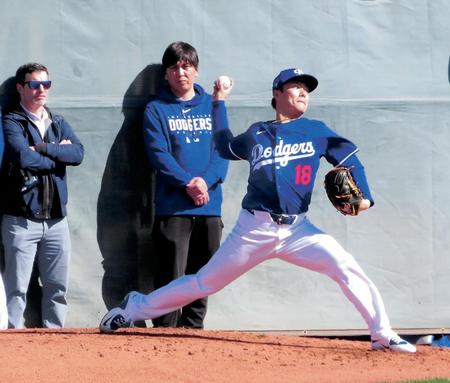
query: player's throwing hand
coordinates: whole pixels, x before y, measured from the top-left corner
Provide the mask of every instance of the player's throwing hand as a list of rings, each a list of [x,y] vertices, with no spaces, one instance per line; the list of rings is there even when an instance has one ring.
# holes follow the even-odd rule
[[[233,87],[234,83],[232,79],[229,77],[224,75],[220,75],[214,82],[213,93],[213,98],[215,101],[220,100],[226,100]]]

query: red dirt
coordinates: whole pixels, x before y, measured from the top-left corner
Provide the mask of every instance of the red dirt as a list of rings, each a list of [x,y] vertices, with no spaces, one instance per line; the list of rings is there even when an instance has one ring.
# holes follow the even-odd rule
[[[95,329],[72,329],[50,330],[46,329],[8,330],[0,332],[0,382],[10,383],[53,383],[118,382],[122,383],[151,382],[180,382],[184,383],[215,382],[275,383],[280,382],[333,382],[399,382],[411,379],[422,379],[434,377],[450,377],[450,348],[439,348],[419,345],[417,354],[405,354],[386,351],[374,352],[369,350],[370,342],[250,333],[173,329],[123,329],[114,335],[101,334]]]

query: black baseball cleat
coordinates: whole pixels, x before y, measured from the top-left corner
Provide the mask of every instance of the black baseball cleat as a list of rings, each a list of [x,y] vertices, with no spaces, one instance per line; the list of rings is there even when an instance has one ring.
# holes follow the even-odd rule
[[[105,333],[111,333],[121,328],[126,328],[133,327],[133,322],[129,317],[127,313],[126,307],[128,303],[130,298],[139,293],[135,292],[129,292],[125,297],[118,307],[112,309],[105,315],[101,321],[99,326],[100,332]]]
[[[416,353],[416,347],[405,340],[401,338],[397,335],[387,338],[383,338],[376,340],[372,340],[372,350],[376,351],[383,350],[390,350],[399,352]]]

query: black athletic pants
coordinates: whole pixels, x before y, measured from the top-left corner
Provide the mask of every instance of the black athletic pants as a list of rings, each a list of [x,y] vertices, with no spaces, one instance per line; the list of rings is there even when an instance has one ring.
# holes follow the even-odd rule
[[[211,216],[169,216],[167,217],[156,217],[152,236],[157,259],[157,267],[155,271],[154,284],[155,289],[163,286],[182,275],[194,274],[208,262],[220,245],[221,236],[223,227],[221,217]],[[203,328],[203,322],[207,309],[207,297],[195,301],[185,306],[180,310],[152,319],[153,327],[180,327]]]

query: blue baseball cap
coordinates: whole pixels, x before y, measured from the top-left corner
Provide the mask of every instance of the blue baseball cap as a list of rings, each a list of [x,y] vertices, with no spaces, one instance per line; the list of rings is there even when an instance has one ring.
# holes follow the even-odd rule
[[[318,85],[318,80],[314,76],[307,74],[303,73],[302,69],[296,68],[292,68],[290,69],[286,69],[280,72],[273,81],[272,89],[277,90],[281,89],[283,85],[289,82],[289,81],[298,80],[305,84],[307,86],[310,93],[316,89]]]

